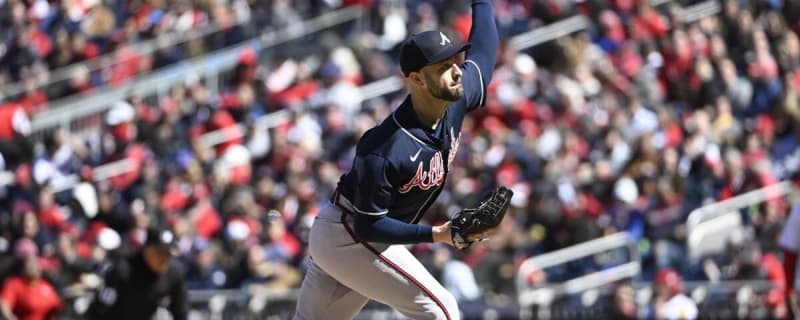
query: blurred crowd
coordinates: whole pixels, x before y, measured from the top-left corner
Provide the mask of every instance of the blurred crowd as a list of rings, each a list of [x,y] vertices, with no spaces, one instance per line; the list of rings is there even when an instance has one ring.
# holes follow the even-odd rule
[[[685,220],[692,209],[783,180],[799,181],[800,98],[800,50],[798,5],[787,1],[721,1],[722,12],[693,21],[684,21],[679,0],[654,7],[647,1],[506,1],[494,1],[501,39],[580,13],[593,18],[594,27],[532,48],[511,51],[504,42],[486,105],[464,121],[461,148],[441,197],[425,216],[426,223],[439,223],[499,184],[511,187],[516,194],[498,235],[464,253],[433,245],[419,245],[412,248],[465,306],[514,305],[516,268],[523,259],[620,231],[629,231],[637,241],[645,266],[640,280],[651,281],[658,275],[696,280],[771,280],[777,288],[759,299],[778,315],[783,311],[777,237],[790,204],[778,199],[750,209],[743,217],[754,232],[733,234],[725,251],[693,265],[687,259]],[[96,144],[61,129],[32,140],[28,120],[32,115],[19,100],[7,101],[0,111],[0,168],[14,171],[13,184],[0,188],[0,255],[0,275],[41,275],[63,297],[95,287],[103,264],[140,246],[147,225],[169,225],[179,238],[179,256],[190,289],[234,289],[253,294],[298,288],[304,269],[306,234],[320,206],[328,200],[339,178],[351,165],[355,142],[364,132],[386,117],[404,96],[402,92],[363,100],[358,86],[398,74],[396,46],[412,32],[436,28],[465,39],[470,26],[468,7],[463,1],[361,1],[369,11],[367,23],[340,37],[318,39],[325,53],[306,56],[270,55],[267,63],[257,51],[245,51],[238,66],[214,89],[202,78],[189,76],[161,98],[137,95],[116,103],[103,117],[102,136]],[[245,6],[212,1],[207,3],[170,2],[160,13],[135,18],[129,6],[100,5],[112,21],[102,50],[115,47],[116,39],[146,37],[154,28],[179,29],[183,12],[209,19],[210,2],[231,11],[264,3],[288,10],[285,1],[247,1]],[[68,12],[44,1],[6,1],[2,3],[26,35],[47,32],[30,21],[33,12]],[[544,284],[609,266],[598,261],[567,265],[567,271],[532,273],[530,284]],[[50,24],[66,38],[80,37],[88,22],[70,26],[65,16]],[[95,182],[95,168],[124,159],[129,170]],[[289,116],[266,129],[258,119],[279,110]],[[23,69],[0,72],[11,81],[25,81]],[[173,16],[173,23],[152,23],[145,29],[136,21],[149,20]],[[78,183],[67,189],[59,188],[70,174],[78,177]],[[221,142],[209,143],[208,132],[218,132]],[[311,7],[342,5],[337,1],[327,1]],[[234,127],[243,123],[244,135]]]
[[[277,0],[252,1],[242,0],[183,0],[175,1],[153,0],[96,0],[78,1],[8,0],[0,2],[0,89],[0,97],[21,101],[30,114],[48,107],[48,102],[74,95],[86,95],[108,87],[118,86],[152,70],[242,42],[266,31],[282,28],[355,1],[299,1]]]

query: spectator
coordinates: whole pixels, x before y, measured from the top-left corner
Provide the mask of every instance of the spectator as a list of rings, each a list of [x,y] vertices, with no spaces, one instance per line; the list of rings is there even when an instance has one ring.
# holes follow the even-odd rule
[[[433,253],[432,269],[437,270],[433,274],[441,281],[443,286],[453,295],[460,305],[466,305],[474,303],[480,303],[481,293],[472,271],[469,266],[462,262],[452,258],[452,254],[447,247],[435,247]]]
[[[152,318],[164,298],[169,298],[168,309],[174,320],[187,319],[189,308],[184,280],[184,274],[172,260],[176,237],[169,229],[148,228],[146,238],[143,248],[133,255],[115,262],[106,272],[104,279],[104,285],[93,301],[87,314],[92,319],[105,319],[109,318],[126,319],[135,319]]]
[[[219,248],[216,248],[213,243],[206,241],[199,240],[194,243],[191,253],[191,261],[189,269],[186,275],[187,280],[187,289],[192,290],[210,290],[222,288],[228,279],[223,266],[219,260]]]
[[[57,130],[45,137],[43,142],[45,150],[44,155],[37,158],[33,163],[33,177],[35,182],[39,185],[45,185],[50,184],[57,185],[62,182],[65,177],[70,174],[77,173],[81,164],[80,154],[87,151],[78,144],[72,143],[72,138],[66,130]]]
[[[23,320],[27,319],[36,320],[56,319],[61,307],[61,299],[52,285],[46,280],[42,278],[42,272],[37,253],[36,245],[29,239],[24,238],[16,242],[15,251],[18,262],[18,271],[17,275],[7,279],[0,292],[0,313],[5,319],[14,320],[18,319]]]
[[[655,297],[653,298],[652,315],[655,319],[696,319],[698,316],[698,310],[694,301],[690,298],[683,294],[683,289],[680,276],[675,270],[667,268],[659,270],[654,280],[654,285]]]
[[[13,169],[21,165],[27,166],[33,156],[33,145],[30,139],[31,129],[30,119],[22,107],[22,106],[16,103],[0,104],[0,154],[2,154],[4,159],[5,167]]]
[[[620,283],[615,285],[612,294],[609,298],[609,306],[605,317],[609,319],[621,319],[631,320],[639,318],[638,310],[638,306],[635,300],[634,289],[629,283]]]

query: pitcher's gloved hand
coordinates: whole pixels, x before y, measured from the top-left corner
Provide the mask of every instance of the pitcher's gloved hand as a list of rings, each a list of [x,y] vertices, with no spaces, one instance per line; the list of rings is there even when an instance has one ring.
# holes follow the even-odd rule
[[[453,244],[458,250],[463,250],[469,247],[474,241],[474,235],[479,235],[498,226],[503,219],[513,194],[510,189],[501,186],[496,190],[492,192],[475,208],[464,209],[455,216],[451,221],[450,227],[453,239]]]

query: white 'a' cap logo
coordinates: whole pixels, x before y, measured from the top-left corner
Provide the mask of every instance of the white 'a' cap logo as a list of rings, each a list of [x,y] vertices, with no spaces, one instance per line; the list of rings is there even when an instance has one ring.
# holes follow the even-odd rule
[[[450,44],[451,42],[451,41],[444,33],[440,32],[441,40],[440,45],[443,46],[446,44]]]
[[[171,231],[164,231],[161,235],[161,241],[164,243],[170,243],[172,242],[174,237]]]

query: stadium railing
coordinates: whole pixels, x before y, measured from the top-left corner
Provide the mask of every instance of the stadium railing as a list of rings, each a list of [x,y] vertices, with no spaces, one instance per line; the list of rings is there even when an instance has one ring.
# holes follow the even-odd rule
[[[229,71],[235,66],[242,52],[247,49],[251,49],[257,52],[350,21],[356,20],[364,11],[358,6],[341,9],[323,14],[299,24],[295,24],[280,30],[268,31],[255,38],[240,44],[219,50],[199,58],[187,60],[151,73],[134,81],[89,97],[71,97],[52,104],[50,109],[34,115],[32,122],[33,135],[37,136],[58,126],[74,130],[80,129],[80,121],[101,114],[109,109],[115,102],[129,98],[135,94],[146,96],[158,94],[162,95],[171,88],[164,83],[180,83],[190,76],[206,79],[213,83],[221,72]],[[210,90],[215,90],[216,86],[209,85]]]
[[[608,290],[609,285],[624,279],[630,279],[637,290],[641,306],[645,306],[652,295],[651,283],[637,280],[641,270],[637,243],[626,233],[619,233],[593,240],[552,252],[529,258],[522,263],[516,275],[517,292],[522,318],[545,318],[552,317],[554,312],[568,312],[560,309],[559,302],[569,296],[598,294],[593,290]],[[687,218],[687,245],[691,262],[707,254],[721,252],[733,228],[753,228],[743,223],[739,210],[751,207],[767,201],[785,199],[790,206],[797,203],[798,191],[791,181],[783,181],[693,210]],[[712,308],[723,308],[721,317],[747,318],[765,312],[764,306],[748,306],[747,300],[757,294],[764,294],[773,288],[773,284],[768,281],[699,281],[684,283],[684,288],[697,304]],[[585,257],[601,255],[616,248],[628,248],[630,261],[612,266],[571,279],[556,283],[530,284],[531,276],[554,266],[562,266]],[[736,300],[735,308],[725,309],[725,302],[718,299]]]
[[[641,264],[637,244],[629,233],[621,232],[578,244],[562,249],[529,258],[523,261],[518,270],[515,277],[517,292],[517,298],[521,313],[521,318],[548,318],[551,312],[549,308],[557,298],[583,292],[610,284],[624,279],[628,279],[640,274]],[[563,267],[569,263],[578,262],[583,259],[597,260],[598,255],[616,255],[610,263],[591,267],[597,271],[552,283],[545,280],[541,283],[531,283],[532,276],[537,273],[549,274],[548,269],[554,267]],[[530,313],[535,305],[536,315]],[[549,279],[549,275],[544,277],[539,279]]]
[[[127,99],[135,94],[144,95],[162,95],[170,88],[163,83],[179,83],[188,76],[193,75],[213,83],[221,73],[232,70],[238,62],[241,53],[248,48],[258,52],[346,22],[356,20],[364,12],[361,7],[355,6],[337,10],[280,30],[265,32],[257,38],[238,45],[223,49],[200,58],[176,64],[142,77],[135,81],[90,97],[72,97],[60,102],[53,104],[51,108],[35,115],[32,120],[32,139],[40,142],[46,133],[59,127],[68,129],[78,136],[89,140],[99,140],[99,117],[116,102]],[[93,171],[93,181],[100,181],[128,172],[131,168],[128,161],[122,160],[95,167]],[[284,111],[278,111],[265,116],[256,121],[257,126],[272,127],[287,119],[288,113]],[[75,186],[80,180],[78,176],[73,174],[60,179],[50,186],[56,192],[67,190]],[[0,187],[13,184],[15,178],[13,172],[0,170]],[[202,139],[209,147],[222,142],[220,132],[206,134]],[[368,93],[374,86],[367,85],[363,87]],[[245,127],[239,124],[238,129],[244,132]]]
[[[701,319],[723,319],[727,320],[736,319],[774,319],[773,313],[776,309],[765,302],[765,298],[774,287],[767,281],[755,281],[732,281],[710,282],[686,281],[682,282],[683,291],[696,305]],[[616,284],[586,290],[573,295],[556,297],[550,305],[543,308],[538,306],[532,306],[528,316],[522,315],[520,319],[567,319],[571,320],[586,319],[617,319],[611,311],[616,287]],[[655,295],[653,283],[646,281],[631,281],[626,283],[632,287],[637,319],[654,319],[652,315]]]
[[[186,44],[193,41],[205,39],[221,32],[225,32],[249,22],[250,20],[233,15],[236,19],[230,26],[222,26],[213,22],[204,26],[183,31],[177,31],[160,34],[154,38],[139,42],[133,43],[128,46],[88,60],[61,67],[51,71],[45,79],[33,83],[33,89],[45,89],[50,86],[69,80],[74,70],[83,69],[91,73],[96,73],[103,70],[108,70],[113,67],[115,63],[123,63],[127,61],[117,59],[123,51],[131,50],[140,56],[148,56],[160,50]],[[20,82],[11,84],[0,89],[0,99],[24,93],[27,89],[25,83]],[[135,75],[130,79],[136,79]]]
[[[706,255],[722,252],[729,237],[733,229],[752,230],[752,226],[746,224],[740,210],[768,201],[781,199],[785,197],[790,206],[798,200],[797,190],[791,181],[783,181],[778,183],[735,196],[731,198],[701,207],[690,212],[686,224],[687,230],[686,245],[689,251],[690,261],[694,262]]]
[[[640,279],[641,264],[637,245],[629,234],[623,232],[568,247],[563,249],[526,259],[521,265],[516,275],[517,293],[517,300],[520,310],[520,319],[600,319],[606,317],[615,285],[621,282],[626,282],[634,288],[634,297],[638,310],[638,317],[647,319],[647,312],[653,301],[654,293],[653,282]],[[697,304],[700,311],[710,319],[767,319],[771,310],[765,301],[766,297],[774,287],[772,282],[764,280],[749,280],[745,281],[682,281],[683,292]],[[624,258],[626,262],[619,261],[591,273],[580,275],[568,280],[551,283],[545,281],[539,284],[530,283],[531,276],[538,272],[548,274],[547,268],[563,268],[582,259],[596,260],[603,255],[607,255],[622,250],[629,252]]]

